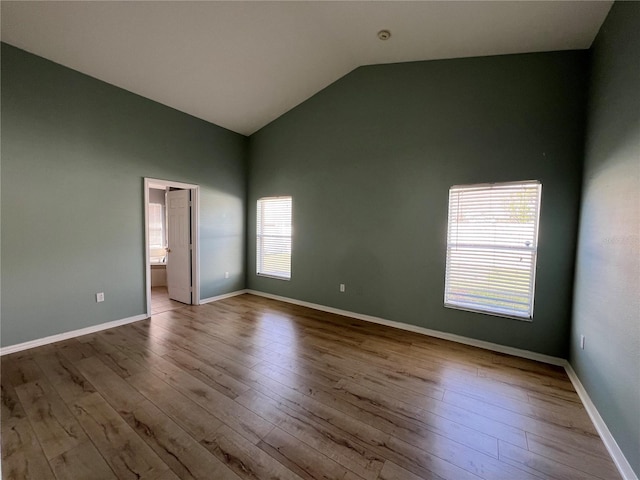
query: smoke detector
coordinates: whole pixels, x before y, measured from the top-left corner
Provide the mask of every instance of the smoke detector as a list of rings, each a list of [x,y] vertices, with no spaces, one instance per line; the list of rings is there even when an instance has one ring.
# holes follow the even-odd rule
[[[384,41],[388,40],[391,36],[391,32],[390,31],[385,29],[386,30],[380,30],[377,34],[378,38],[383,41]]]

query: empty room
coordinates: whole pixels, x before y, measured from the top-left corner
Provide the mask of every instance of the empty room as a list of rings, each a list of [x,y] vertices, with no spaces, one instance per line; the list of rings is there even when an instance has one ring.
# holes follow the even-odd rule
[[[568,480],[637,480],[640,473],[640,2],[632,1],[125,1],[1,1],[0,194],[0,354],[2,479],[117,479]]]

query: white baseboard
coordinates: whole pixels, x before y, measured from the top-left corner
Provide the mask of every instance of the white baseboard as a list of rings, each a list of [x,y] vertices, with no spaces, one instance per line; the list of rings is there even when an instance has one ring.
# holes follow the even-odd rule
[[[253,290],[250,289],[245,292],[252,294],[310,308],[366,321],[426,335],[467,345],[538,361],[559,366],[565,366],[567,360],[560,358],[542,354],[530,351],[502,345],[453,334],[430,329],[422,327],[363,314],[356,313],[322,305],[298,300]]]
[[[598,411],[595,405],[590,398],[586,390],[569,362],[566,362],[565,369],[588,414],[613,460],[624,480],[638,480],[638,477],[633,470]]]
[[[18,344],[0,348],[0,356],[1,356],[61,341],[76,337],[93,333],[131,323],[149,318],[148,314],[142,314],[131,317],[108,322],[84,328],[58,334]]]
[[[199,304],[204,304],[213,302],[232,297],[247,293],[248,293],[248,290],[245,289],[239,290],[232,292],[212,297],[209,297],[204,299],[200,299]]]

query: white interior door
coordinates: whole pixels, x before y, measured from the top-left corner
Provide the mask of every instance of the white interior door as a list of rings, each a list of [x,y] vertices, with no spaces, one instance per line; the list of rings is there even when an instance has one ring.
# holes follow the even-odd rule
[[[192,303],[191,286],[191,254],[190,241],[191,223],[190,200],[190,190],[176,190],[167,192],[166,202],[167,214],[168,245],[167,252],[167,281],[169,297],[180,302],[190,304]]]

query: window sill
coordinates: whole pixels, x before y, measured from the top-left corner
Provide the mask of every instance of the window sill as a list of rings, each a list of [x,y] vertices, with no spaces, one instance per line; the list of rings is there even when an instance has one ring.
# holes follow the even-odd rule
[[[265,274],[261,273],[256,273],[256,276],[261,277],[274,279],[279,280],[290,281],[291,277],[286,277],[274,275]]]
[[[522,316],[510,315],[505,313],[488,311],[484,310],[474,309],[445,303],[444,306],[446,308],[481,314],[495,317],[499,317],[504,318],[521,321],[528,322],[532,322],[534,318],[527,316]]]

